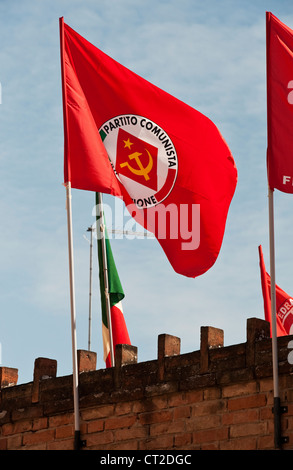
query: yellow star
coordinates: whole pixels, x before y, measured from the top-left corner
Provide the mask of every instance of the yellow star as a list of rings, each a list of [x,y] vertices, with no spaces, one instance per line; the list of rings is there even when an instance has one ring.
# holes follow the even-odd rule
[[[127,141],[124,141],[125,146],[123,147],[126,148],[127,148],[131,149],[132,144],[133,145],[132,141],[131,143],[129,137]]]

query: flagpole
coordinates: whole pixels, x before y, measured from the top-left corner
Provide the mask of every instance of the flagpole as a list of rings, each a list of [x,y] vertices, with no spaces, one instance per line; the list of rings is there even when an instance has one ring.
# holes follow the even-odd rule
[[[113,343],[111,313],[110,298],[109,291],[108,268],[107,263],[106,244],[104,219],[103,206],[102,196],[99,191],[98,196],[99,214],[100,228],[99,232],[100,234],[102,245],[102,252],[103,272],[104,276],[105,296],[106,309],[108,325],[109,330],[110,350],[111,366],[114,367],[115,363]]]
[[[281,410],[279,392],[278,362],[277,333],[276,304],[276,293],[275,270],[275,250],[274,227],[274,191],[269,187],[268,200],[269,198],[269,228],[270,250],[270,265],[271,287],[271,317],[272,339],[272,349],[273,371],[274,402],[273,412],[274,414],[274,429],[275,447],[280,449],[282,440],[281,437]]]
[[[93,227],[90,227],[86,230],[91,233],[90,246],[90,265],[89,284],[89,311],[88,330],[88,349],[90,352],[91,346],[91,316],[92,306],[92,258],[93,238]]]
[[[73,376],[73,387],[74,409],[74,417],[75,433],[74,446],[75,450],[79,450],[81,444],[80,437],[79,403],[78,378],[77,356],[76,337],[76,326],[75,303],[74,273],[73,252],[72,220],[71,195],[71,183],[67,181],[66,188],[66,203],[67,215],[68,237],[69,263],[70,291],[71,317],[72,348]]]

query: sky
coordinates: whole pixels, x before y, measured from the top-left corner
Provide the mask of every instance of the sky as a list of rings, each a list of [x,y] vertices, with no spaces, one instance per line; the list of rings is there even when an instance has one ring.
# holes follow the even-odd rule
[[[212,326],[224,330],[224,346],[245,342],[247,318],[264,318],[257,246],[262,245],[266,264],[269,272],[268,196],[266,168],[267,123],[266,116],[266,50],[265,14],[268,10],[293,29],[293,4],[286,0],[205,0],[147,0],[89,0],[82,2],[75,0],[0,0],[0,73],[1,93],[0,118],[0,365],[19,369],[19,384],[32,381],[35,358],[45,357],[57,360],[57,376],[72,375],[72,363],[66,197],[63,181],[63,121],[60,64],[59,18],[100,49],[122,64],[209,117],[219,129],[233,154],[238,171],[238,184],[229,212],[221,251],[215,265],[202,276],[192,279],[176,274],[156,239],[111,239],[111,245],[125,296],[123,307],[131,341],[138,349],[138,362],[156,359],[158,335],[165,333],[181,338],[181,352],[186,353],[200,349],[200,326]],[[90,253],[87,230],[94,222],[95,194],[87,191],[72,190],[72,203],[77,349],[88,349],[89,287]],[[293,200],[291,196],[275,191],[276,282],[288,293],[293,293],[292,238]],[[104,368],[97,255],[94,242],[93,271],[91,349],[97,353],[97,369]],[[105,206],[113,208],[113,196],[104,196]],[[123,225],[112,224],[114,229],[123,229]]]

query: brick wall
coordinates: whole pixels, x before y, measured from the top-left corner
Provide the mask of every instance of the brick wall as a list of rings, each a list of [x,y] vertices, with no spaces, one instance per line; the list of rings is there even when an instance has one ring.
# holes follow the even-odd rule
[[[96,353],[78,350],[80,426],[81,438],[85,443],[84,449],[121,450],[197,450],[201,449],[234,450],[274,449],[273,392],[271,344],[268,323],[256,318],[247,320],[247,339],[245,343],[224,347],[222,330],[202,326],[200,350],[180,355],[180,339],[167,335],[160,335],[158,339],[158,356],[156,360],[137,363],[137,348],[120,345],[116,351],[116,368],[96,370]],[[57,361],[45,358],[39,358],[35,360],[33,382],[17,385],[18,369],[0,368],[0,450],[30,449],[35,450],[74,450],[74,425],[72,376],[57,377]],[[281,417],[282,433],[290,440],[282,448],[293,449],[293,370],[288,361],[288,344],[291,337],[278,338],[280,396],[282,405],[287,406],[287,411]]]

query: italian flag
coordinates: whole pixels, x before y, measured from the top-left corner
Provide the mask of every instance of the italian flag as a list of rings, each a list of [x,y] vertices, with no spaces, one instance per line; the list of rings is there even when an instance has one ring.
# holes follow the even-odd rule
[[[114,353],[116,344],[131,344],[123,312],[122,304],[122,300],[125,296],[120,280],[116,267],[110,243],[107,235],[107,231],[105,231],[106,252],[109,290],[110,299],[111,315],[112,333]],[[102,315],[102,330],[104,354],[104,360],[106,364],[106,367],[111,367],[110,346],[110,334],[107,316],[105,289],[103,266],[102,240],[98,239],[99,280],[100,280],[101,305]]]

